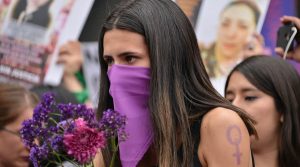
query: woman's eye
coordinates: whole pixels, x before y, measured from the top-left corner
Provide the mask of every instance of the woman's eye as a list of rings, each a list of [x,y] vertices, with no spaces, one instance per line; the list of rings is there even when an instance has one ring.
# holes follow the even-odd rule
[[[229,99],[227,98],[228,101],[232,103],[233,101],[233,99]]]
[[[257,97],[255,96],[246,96],[245,99],[245,101],[253,101],[257,99]]]
[[[126,56],[125,58],[126,62],[130,64],[131,63],[133,63],[136,59],[136,57],[132,56]]]
[[[108,66],[112,65],[114,62],[115,61],[111,58],[109,57],[108,57],[104,58],[104,59]]]
[[[240,24],[239,27],[240,29],[247,30],[249,26],[244,24]]]
[[[222,21],[221,24],[222,27],[229,27],[230,23],[229,21]]]

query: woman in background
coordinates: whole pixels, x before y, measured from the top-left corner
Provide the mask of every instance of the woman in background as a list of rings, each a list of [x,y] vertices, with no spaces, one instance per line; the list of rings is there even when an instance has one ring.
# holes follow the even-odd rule
[[[283,167],[300,166],[300,83],[300,79],[299,75],[292,65],[281,59],[268,56],[255,56],[247,59],[235,67],[228,76],[225,88],[225,94],[227,99],[237,106],[243,109],[251,115],[258,122],[255,126],[258,134],[259,140],[251,138],[251,149],[254,154],[255,164],[256,167]]]
[[[26,119],[31,118],[33,113],[33,109],[38,102],[38,98],[32,93],[20,86],[11,84],[0,83],[0,167],[29,167],[29,151],[23,144],[19,132],[22,122]]]

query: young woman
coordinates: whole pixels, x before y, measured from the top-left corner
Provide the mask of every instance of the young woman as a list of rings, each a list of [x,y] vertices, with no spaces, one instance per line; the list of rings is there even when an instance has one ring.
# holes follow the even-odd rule
[[[24,120],[32,117],[33,111],[34,106],[38,103],[38,98],[34,94],[19,86],[10,84],[0,83],[0,147],[0,167],[29,167],[29,151],[23,144],[19,132],[21,125]]]
[[[99,46],[99,53],[101,68],[100,96],[98,109],[100,114],[106,109],[112,108],[127,116],[126,130],[128,137],[125,141],[119,140],[119,160],[123,167],[144,166],[177,167],[206,166],[222,167],[229,166],[248,167],[251,162],[250,157],[250,141],[249,134],[255,133],[252,122],[246,115],[223,98],[215,91],[210,82],[202,61],[195,34],[189,20],[175,3],[170,0],[129,0],[115,8],[105,22],[100,35]],[[109,146],[103,154],[107,167],[111,158],[111,150]]]
[[[225,89],[226,98],[232,102],[235,105],[246,110],[257,122],[255,126],[258,134],[259,140],[251,139],[251,148],[254,154],[255,164],[256,167],[281,167],[300,166],[300,112],[300,78],[296,70],[289,64],[282,59],[266,56],[250,57],[234,68],[228,77]]]

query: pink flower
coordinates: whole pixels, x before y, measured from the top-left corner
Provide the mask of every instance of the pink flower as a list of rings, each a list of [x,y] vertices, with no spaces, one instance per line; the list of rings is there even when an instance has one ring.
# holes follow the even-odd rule
[[[69,155],[73,156],[78,162],[82,164],[89,163],[95,156],[97,152],[100,148],[104,148],[105,144],[105,139],[104,134],[100,131],[93,129],[86,125],[86,122],[81,118],[75,120],[75,125],[74,129],[72,133],[65,134],[64,137],[63,142],[68,154]]]

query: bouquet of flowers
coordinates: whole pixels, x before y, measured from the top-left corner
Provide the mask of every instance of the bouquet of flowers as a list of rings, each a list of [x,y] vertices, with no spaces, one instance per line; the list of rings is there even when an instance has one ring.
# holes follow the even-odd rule
[[[81,104],[56,104],[53,94],[47,93],[41,98],[41,103],[37,105],[34,111],[32,119],[26,120],[22,123],[22,128],[20,132],[24,143],[30,150],[30,159],[34,166],[35,167],[42,166],[40,165],[46,166],[51,163],[53,164],[62,165],[63,161],[67,161],[77,166],[93,166],[93,159],[100,150],[106,146],[108,139],[114,144],[117,137],[125,140],[127,135],[124,130],[126,122],[126,117],[111,109],[105,110],[102,117],[99,122],[96,118],[95,111]],[[116,155],[117,147],[115,144],[114,156]],[[113,159],[111,165],[113,164]]]

